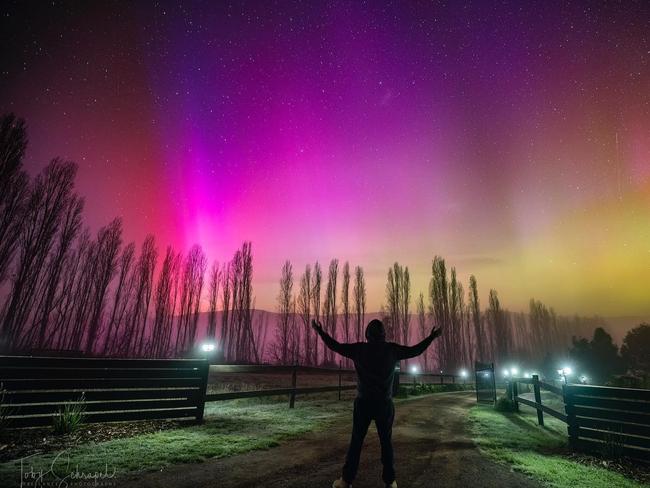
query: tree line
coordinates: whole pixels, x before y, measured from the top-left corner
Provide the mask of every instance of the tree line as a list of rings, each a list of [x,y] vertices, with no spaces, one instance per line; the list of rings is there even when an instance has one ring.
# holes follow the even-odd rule
[[[25,121],[10,114],[2,117],[0,124],[0,286],[4,299],[0,307],[0,349],[4,352],[67,351],[92,355],[154,357],[174,357],[186,355],[195,345],[205,289],[209,295],[209,335],[216,335],[217,299],[221,298],[220,319],[222,356],[225,361],[259,362],[264,326],[256,327],[252,282],[253,260],[251,242],[245,242],[228,263],[212,263],[207,284],[205,278],[208,263],[204,251],[196,244],[185,255],[168,245],[162,256],[153,235],[147,236],[138,251],[134,243],[123,243],[122,220],[118,217],[92,234],[82,223],[84,200],[74,191],[77,164],[59,159],[52,160],[41,173],[30,179],[22,165],[27,143]]]
[[[177,357],[189,354],[195,346],[205,317],[207,338],[218,340],[220,359],[229,362],[261,362],[270,358],[282,364],[336,365],[338,359],[318,341],[309,326],[312,319],[320,320],[328,333],[342,341],[364,341],[367,291],[363,267],[333,259],[324,270],[319,262],[306,265],[295,281],[292,263],[285,262],[281,271],[275,336],[269,337],[268,316],[255,310],[252,244],[246,241],[226,263],[210,262],[198,244],[184,254],[167,245],[162,252],[152,234],[146,237],[139,248],[132,242],[124,242],[121,218],[116,218],[93,234],[83,223],[84,200],[75,192],[76,163],[55,158],[38,174],[31,179],[22,166],[28,138],[24,121],[10,114],[0,120],[0,289],[3,298],[0,307],[0,351],[5,352],[69,351],[80,354],[126,357]],[[547,352],[565,349],[573,335],[583,336],[601,323],[596,319],[562,317],[538,301],[531,300],[528,316],[503,309],[496,291],[491,289],[486,310],[481,309],[476,278],[470,277],[466,293],[453,267],[449,270],[443,257],[433,258],[429,289],[413,294],[408,267],[395,263],[387,272],[386,293],[380,316],[386,324],[387,339],[405,343],[426,337],[433,322],[446,332],[422,358],[424,369],[454,371],[477,360],[504,361],[519,357],[541,359]]]
[[[568,317],[557,315],[553,309],[534,299],[530,300],[528,313],[514,313],[502,307],[497,290],[489,290],[487,307],[482,310],[475,276],[470,276],[466,293],[455,268],[448,269],[444,258],[437,256],[432,261],[430,284],[426,293],[420,292],[413,300],[409,268],[396,263],[387,270],[385,299],[379,314],[386,328],[386,339],[406,344],[424,339],[430,332],[433,324],[442,328],[444,334],[416,361],[426,371],[457,373],[462,368],[471,368],[475,361],[504,363],[523,360],[531,364],[541,364],[548,354],[565,356],[574,336],[584,336],[603,324],[602,318]],[[288,259],[282,266],[275,341],[273,345],[273,358],[277,363],[336,366],[339,360],[317,342],[309,327],[311,318],[321,321],[325,330],[340,341],[364,341],[366,291],[363,270],[359,265],[355,269],[352,293],[350,289],[350,266],[347,261],[339,273],[339,261],[334,258],[329,264],[326,283],[324,285],[320,264],[307,265],[299,278],[299,289],[294,291],[294,273],[292,264]],[[339,290],[339,274],[342,282]]]

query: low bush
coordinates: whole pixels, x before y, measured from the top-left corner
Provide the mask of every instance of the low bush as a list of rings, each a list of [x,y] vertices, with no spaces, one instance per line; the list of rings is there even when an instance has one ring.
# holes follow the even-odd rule
[[[512,400],[505,396],[500,396],[497,400],[494,406],[495,410],[502,412],[512,412],[516,410],[515,404]]]
[[[53,430],[55,434],[66,434],[76,431],[84,420],[85,410],[85,394],[82,393],[77,403],[67,403],[63,408],[59,410],[58,414],[53,417]]]

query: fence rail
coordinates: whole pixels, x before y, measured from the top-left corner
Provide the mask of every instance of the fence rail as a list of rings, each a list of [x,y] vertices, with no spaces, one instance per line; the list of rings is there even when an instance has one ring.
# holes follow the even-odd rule
[[[0,382],[4,391],[1,409],[11,427],[27,427],[51,425],[55,416],[67,405],[83,405],[85,422],[97,422],[181,418],[193,418],[200,421],[203,417],[205,392],[209,366],[206,360],[172,360],[69,358],[59,358],[0,356]]]
[[[356,384],[344,384],[343,379],[356,374],[354,370],[338,368],[321,368],[302,366],[242,365],[209,365],[205,359],[123,359],[11,356],[0,356],[0,382],[3,395],[0,399],[0,416],[6,416],[11,427],[30,427],[51,425],[54,419],[66,405],[78,405],[84,409],[84,422],[101,422],[182,418],[202,420],[206,402],[220,401],[236,399],[288,395],[289,407],[293,409],[297,395],[337,392],[340,400],[343,392],[356,389]],[[290,387],[234,392],[207,393],[209,376],[240,374],[263,374],[291,375]],[[412,377],[414,382],[430,380],[441,384],[456,383],[456,375],[400,372],[395,378],[398,386],[400,377]],[[297,375],[330,375],[338,377],[337,384],[309,387],[298,387]]]
[[[539,380],[535,374],[532,378],[513,378],[509,384],[509,395],[514,402],[517,409],[519,402],[537,410],[539,425],[544,425],[543,413],[546,413],[566,423],[570,446],[576,449],[592,452],[597,452],[610,456],[627,456],[642,459],[650,459],[650,390],[569,384],[561,388]],[[564,404],[565,414],[542,404],[540,389],[547,390],[561,397]],[[528,384],[533,386],[535,401],[519,396],[518,384]]]
[[[615,455],[622,455],[650,459],[650,390],[592,386],[588,385],[566,385],[564,389],[566,409],[569,418],[568,425],[569,438],[571,445],[581,449],[602,451]]]
[[[292,387],[206,394],[206,402],[222,401],[236,399],[287,395],[289,399],[289,407],[293,409],[297,395],[306,395],[330,392],[338,392],[340,400],[342,392],[357,389],[356,385],[343,385],[344,376],[356,375],[355,370],[339,368],[322,368],[306,366],[244,365],[212,365],[210,374],[291,374]],[[394,393],[400,385],[409,387],[412,383],[401,382],[401,378],[411,378],[413,386],[419,381],[426,382],[422,380],[431,379],[431,384],[453,384],[458,382],[458,376],[450,374],[426,373],[416,373],[405,371],[398,371],[395,376]],[[338,376],[338,386],[301,387],[297,386],[297,375],[329,374]]]

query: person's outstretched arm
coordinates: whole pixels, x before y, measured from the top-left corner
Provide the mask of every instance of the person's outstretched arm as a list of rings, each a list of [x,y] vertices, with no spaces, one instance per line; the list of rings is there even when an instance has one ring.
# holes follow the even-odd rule
[[[421,354],[427,349],[434,339],[441,335],[441,331],[440,328],[433,328],[429,336],[417,344],[412,346],[407,346],[395,344],[396,355],[397,359],[406,359],[411,358],[417,356]]]
[[[350,343],[340,343],[325,332],[320,324],[313,319],[311,323],[313,329],[316,331],[323,341],[326,346],[333,351],[343,356],[351,359],[355,359],[356,351],[356,344]]]

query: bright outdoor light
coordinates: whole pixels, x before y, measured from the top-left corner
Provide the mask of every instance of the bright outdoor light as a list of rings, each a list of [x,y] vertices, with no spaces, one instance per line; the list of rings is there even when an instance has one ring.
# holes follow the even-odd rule
[[[490,375],[490,373],[489,372],[485,372],[484,375],[484,377],[489,377]]]
[[[509,372],[507,369],[504,369],[502,374],[503,374],[504,377],[508,377],[510,373]]]
[[[514,376],[518,374],[518,369],[515,367],[513,367],[510,369],[510,373]]]
[[[581,375],[579,378],[579,382],[582,384],[586,384],[588,383],[588,379],[585,375]]]
[[[419,367],[417,365],[413,365],[412,367],[411,365],[411,373],[416,374],[419,372]]]
[[[523,376],[525,377],[523,378],[531,378],[532,376],[533,375],[528,372],[524,372]]]
[[[204,352],[212,352],[216,349],[216,345],[214,343],[210,342],[206,342],[202,344],[201,345],[201,350]]]
[[[468,374],[466,370],[462,370],[460,371],[460,375],[462,378],[466,378]]]
[[[562,368],[562,374],[566,376],[571,375],[572,373],[572,368],[567,366],[566,366]]]

